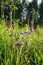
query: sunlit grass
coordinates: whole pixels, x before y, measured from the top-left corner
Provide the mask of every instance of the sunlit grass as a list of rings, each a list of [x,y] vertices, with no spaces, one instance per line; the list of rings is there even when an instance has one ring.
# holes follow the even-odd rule
[[[14,30],[12,26],[11,27],[7,27],[5,23],[3,22],[4,23],[0,24],[0,65],[43,65],[43,28],[41,28],[38,26],[37,25],[37,29],[30,33],[29,31],[31,30],[29,29],[27,24],[25,27],[19,28],[18,24],[16,23],[14,26]]]

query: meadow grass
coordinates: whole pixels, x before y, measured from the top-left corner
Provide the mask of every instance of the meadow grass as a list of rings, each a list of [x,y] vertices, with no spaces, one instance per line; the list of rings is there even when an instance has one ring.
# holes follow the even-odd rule
[[[0,24],[0,65],[43,65],[43,28],[41,28],[38,26],[37,25],[37,29],[32,31],[32,30],[29,29],[27,24],[25,27],[21,28],[19,28],[17,23],[15,24],[14,29],[12,27],[8,28],[5,26],[5,23],[3,24],[4,23]]]

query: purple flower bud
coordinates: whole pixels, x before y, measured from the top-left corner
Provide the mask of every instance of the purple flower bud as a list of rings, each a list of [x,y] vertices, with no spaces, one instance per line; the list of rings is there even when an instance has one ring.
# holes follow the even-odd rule
[[[26,37],[22,37],[22,40],[26,40]]]
[[[33,32],[34,32],[34,28],[31,28],[30,31]]]
[[[22,45],[22,43],[20,42],[18,42],[18,46],[21,47]]]
[[[25,56],[23,55],[25,54],[20,54],[21,57]]]
[[[28,34],[31,34],[33,32],[29,31],[24,33]]]
[[[30,58],[31,61],[33,61],[33,58]]]
[[[33,32],[29,31],[29,35],[30,34]]]

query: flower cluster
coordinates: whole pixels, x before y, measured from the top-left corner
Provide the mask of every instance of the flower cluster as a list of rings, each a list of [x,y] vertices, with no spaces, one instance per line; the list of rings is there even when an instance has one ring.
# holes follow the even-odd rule
[[[32,34],[33,31],[34,33],[34,28],[30,28],[30,30],[24,33],[28,34]]]
[[[23,45],[21,44],[23,43],[19,42],[16,44],[20,47]]]
[[[22,40],[26,40],[26,37],[22,35],[20,35],[20,39]]]

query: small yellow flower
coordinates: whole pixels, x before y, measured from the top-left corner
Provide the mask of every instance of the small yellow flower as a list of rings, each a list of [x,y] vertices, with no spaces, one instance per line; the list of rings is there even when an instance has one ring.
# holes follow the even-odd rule
[[[28,60],[28,63],[30,63],[30,60]]]

